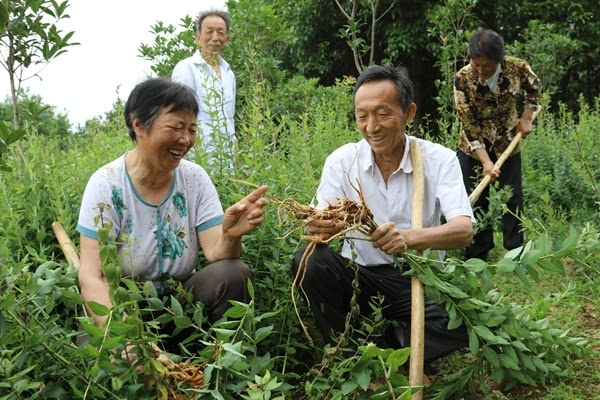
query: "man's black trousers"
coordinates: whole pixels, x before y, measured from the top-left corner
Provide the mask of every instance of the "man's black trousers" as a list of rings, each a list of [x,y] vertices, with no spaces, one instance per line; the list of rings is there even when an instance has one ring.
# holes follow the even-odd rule
[[[506,204],[511,213],[505,213],[502,217],[503,244],[508,251],[524,244],[524,237],[520,220],[515,216],[523,211],[523,195],[521,171],[521,154],[517,153],[506,160],[501,169],[501,173],[498,179],[500,187],[508,186],[512,188],[512,195]],[[473,258],[479,258],[487,261],[487,253],[494,248],[493,231],[493,226],[485,226],[474,237],[473,244],[466,249],[466,259]],[[480,161],[460,151],[458,156],[463,176],[464,184],[468,194],[470,195],[478,183],[476,172],[481,165]],[[482,212],[487,212],[489,208],[489,184],[472,207],[477,208]],[[496,162],[497,158],[492,151],[488,152],[492,163]]]
[[[350,261],[326,246],[317,246],[309,261],[302,284],[303,291],[306,295],[320,331],[327,343],[335,344],[335,334],[344,330],[346,316],[350,310],[350,302],[353,292],[352,282],[354,278],[354,268],[350,267]],[[359,282],[360,292],[358,303],[362,314],[370,313],[371,309],[369,302],[373,296],[384,295],[384,306],[383,313],[386,319],[397,321],[403,325],[405,329],[396,329],[396,342],[388,344],[394,347],[410,347],[411,284],[410,278],[392,265],[383,265],[366,267],[358,265],[359,271]],[[468,346],[468,336],[465,326],[452,330],[447,329],[449,318],[446,312],[438,305],[426,297],[425,310],[425,362],[428,363],[461,348]],[[293,271],[296,272],[305,249],[301,248],[295,255],[293,263]]]

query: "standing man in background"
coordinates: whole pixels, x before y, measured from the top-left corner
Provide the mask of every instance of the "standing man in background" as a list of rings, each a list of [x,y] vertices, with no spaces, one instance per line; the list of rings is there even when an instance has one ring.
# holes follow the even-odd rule
[[[210,160],[214,160],[217,151],[232,155],[236,141],[234,121],[236,88],[235,76],[229,65],[220,55],[229,40],[228,34],[231,23],[230,17],[225,11],[209,10],[200,13],[197,20],[195,41],[199,48],[194,55],[179,62],[175,67],[172,74],[172,80],[185,84],[193,89],[196,94],[199,106],[198,118],[199,122],[199,127],[198,131],[204,151],[208,154]]]

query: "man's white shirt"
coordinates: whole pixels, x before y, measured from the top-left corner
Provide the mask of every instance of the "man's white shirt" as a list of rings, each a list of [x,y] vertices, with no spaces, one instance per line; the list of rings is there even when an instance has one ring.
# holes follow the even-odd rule
[[[236,81],[235,76],[229,65],[223,58],[219,56],[219,65],[221,73],[221,78],[206,61],[198,50],[194,55],[179,62],[175,67],[172,74],[172,81],[183,83],[195,90],[199,106],[198,118],[199,122],[199,132],[202,136],[205,151],[212,152],[217,145],[230,147],[235,141],[235,127],[234,123],[236,88]],[[220,134],[221,143],[215,142],[213,137],[215,133]]]
[[[424,167],[424,181],[423,228],[441,225],[441,215],[448,221],[457,216],[469,216],[474,224],[475,220],[463,182],[461,169],[455,152],[438,144],[405,135],[406,144],[403,157],[398,169],[389,177],[387,186],[375,162],[374,156],[370,146],[364,139],[357,143],[349,143],[335,150],[326,160],[317,194],[317,208],[324,209],[330,204],[338,203],[338,198],[345,196],[359,202],[359,195],[352,186],[357,187],[359,182],[367,204],[374,215],[377,225],[392,221],[400,230],[411,229],[413,182],[413,168],[409,153],[410,141],[417,141],[421,149]],[[393,263],[393,256],[373,247],[370,241],[352,240],[357,255],[355,262],[363,266]],[[352,250],[350,242],[345,240],[342,255],[347,258],[352,259]],[[361,233],[353,232],[347,236],[361,237]]]

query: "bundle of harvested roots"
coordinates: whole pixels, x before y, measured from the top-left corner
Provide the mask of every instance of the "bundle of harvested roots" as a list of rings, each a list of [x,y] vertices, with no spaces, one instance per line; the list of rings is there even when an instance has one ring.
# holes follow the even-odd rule
[[[298,231],[307,228],[314,220],[331,220],[342,224],[342,229],[334,235],[302,235],[301,238],[309,243],[304,253],[294,279],[291,289],[292,302],[305,335],[312,345],[312,339],[300,316],[295,299],[294,287],[298,286],[303,292],[307,301],[308,299],[302,287],[309,259],[318,244],[327,244],[334,240],[344,239],[361,240],[370,240],[370,236],[378,227],[373,215],[367,204],[359,180],[356,185],[350,184],[359,196],[358,201],[345,197],[338,198],[336,203],[329,204],[327,208],[322,210],[302,204],[292,199],[279,200],[272,196],[268,196],[272,202],[279,205],[278,213],[280,221],[283,220],[282,211],[292,215],[298,220],[302,219],[303,223],[292,230],[281,238],[285,238]],[[357,236],[346,236],[351,232],[358,232],[364,235],[363,239]],[[254,187],[259,186],[243,181],[236,180],[234,181]]]
[[[160,348],[155,343],[151,343],[150,346],[152,350],[154,357],[162,363],[166,368],[167,372],[159,378],[161,383],[166,390],[167,400],[194,400],[198,395],[189,396],[191,395],[181,393],[180,388],[201,389],[205,387],[204,378],[204,372],[205,363],[192,365],[187,362],[175,362],[169,358],[166,354],[161,352]],[[154,385],[153,379],[149,379],[146,383],[150,386]]]
[[[300,316],[295,300],[294,289],[297,285],[302,290],[308,303],[308,298],[302,286],[309,260],[318,244],[327,244],[336,239],[346,239],[349,232],[358,232],[364,235],[363,240],[368,240],[378,226],[371,211],[367,205],[360,185],[357,181],[357,187],[353,186],[359,196],[359,202],[346,197],[339,198],[335,204],[329,204],[326,209],[321,210],[301,204],[291,199],[273,202],[280,204],[280,209],[285,209],[293,214],[296,219],[302,220],[303,224],[288,234],[309,226],[312,221],[319,220],[331,220],[342,224],[342,229],[335,235],[302,235],[301,238],[309,242],[298,267],[291,289],[292,301],[305,335],[312,345],[312,339]],[[361,239],[356,236],[350,239]]]

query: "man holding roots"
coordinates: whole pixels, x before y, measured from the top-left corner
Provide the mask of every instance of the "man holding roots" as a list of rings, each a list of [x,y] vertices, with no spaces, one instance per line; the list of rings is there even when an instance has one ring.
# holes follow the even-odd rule
[[[462,178],[460,167],[455,152],[440,145],[406,135],[406,126],[414,117],[416,110],[413,85],[405,68],[389,64],[382,66],[371,66],[359,76],[354,92],[354,101],[357,126],[364,138],[359,143],[349,143],[334,151],[326,160],[317,194],[318,209],[324,209],[346,197],[358,201],[361,196],[355,188],[359,188],[377,224],[369,239],[357,232],[349,232],[344,236],[362,238],[345,240],[341,255],[324,245],[318,245],[308,261],[301,284],[316,320],[318,327],[326,342],[335,343],[336,334],[344,330],[346,316],[350,311],[350,302],[353,292],[354,269],[347,267],[353,262],[358,269],[360,293],[357,300],[362,313],[368,312],[370,299],[380,293],[384,298],[384,315],[388,320],[397,321],[398,326],[387,330],[386,339],[393,348],[410,346],[411,280],[394,263],[394,256],[409,249],[422,250],[428,249],[445,250],[461,248],[471,244],[474,219]],[[450,318],[441,307],[426,298],[425,307],[425,364],[468,345],[467,331],[464,326],[453,330],[446,329]],[[409,155],[409,144],[417,141],[422,153],[425,181],[422,229],[411,229],[413,182],[413,168]],[[342,231],[344,225],[333,219],[316,219],[308,223],[308,234],[312,236],[330,237]],[[295,255],[293,268],[297,272],[305,249],[301,249]],[[442,214],[447,222],[441,223]]]

